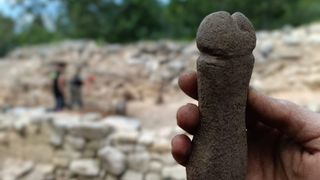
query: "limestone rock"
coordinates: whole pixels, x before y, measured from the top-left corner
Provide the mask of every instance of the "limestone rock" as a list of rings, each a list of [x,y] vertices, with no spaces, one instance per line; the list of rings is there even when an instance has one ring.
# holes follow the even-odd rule
[[[179,165],[175,165],[177,166],[168,167],[164,167],[162,171],[162,176],[164,179],[181,180],[185,180],[186,178],[186,173],[185,168]]]
[[[283,43],[284,41],[285,45],[292,46],[298,46],[302,43],[302,39],[297,35],[293,34],[289,34],[284,36],[283,37]]]
[[[0,175],[1,175],[0,179],[5,180],[15,180],[29,173],[33,170],[34,166],[34,163],[30,161],[25,161],[10,159],[8,159],[4,161],[2,170],[1,171]]]
[[[49,139],[50,144],[56,147],[61,147],[63,145],[66,132],[65,129],[57,128],[53,129],[52,129],[50,133],[50,141]]]
[[[118,178],[111,175],[107,175],[104,180],[118,180]]]
[[[147,173],[145,177],[145,180],[162,180],[161,176],[159,174],[155,173]]]
[[[74,136],[83,138],[88,139],[100,139],[105,137],[110,133],[111,133],[113,129],[110,126],[102,124],[103,123],[97,122],[83,122],[75,124],[69,129],[70,134]]]
[[[171,150],[171,144],[169,140],[164,138],[160,138],[156,141],[155,141],[151,147],[151,149],[153,152],[157,152],[161,153],[170,152]]]
[[[81,117],[81,118],[82,121],[86,121],[90,122],[97,121],[101,119],[102,119],[102,115],[98,113],[87,113],[85,114]]]
[[[139,137],[138,139],[138,143],[143,145],[148,146],[152,145],[152,144],[155,139],[155,133],[150,131],[143,131]]]
[[[300,50],[292,49],[285,49],[287,50],[283,50],[280,54],[279,52],[279,58],[283,59],[296,60],[301,58],[303,54]]]
[[[27,126],[30,122],[31,121],[27,118],[21,118],[17,120],[16,120],[13,125],[14,128],[19,134],[24,135],[25,135],[26,130]]]
[[[73,148],[77,150],[81,150],[83,149],[85,145],[85,141],[84,139],[79,137],[67,136],[66,139],[66,143],[70,145]]]
[[[128,164],[130,169],[140,172],[146,172],[148,169],[150,159],[150,155],[146,152],[141,152],[143,153],[133,153],[128,155]]]
[[[125,154],[127,154],[131,152],[135,151],[135,149],[136,145],[134,144],[115,144],[113,147]]]
[[[109,116],[103,120],[104,124],[109,125],[117,130],[124,131],[135,131],[139,129],[141,125],[139,121],[133,118],[131,118],[123,116]]]
[[[34,170],[23,179],[24,180],[54,180],[54,175],[53,175],[55,168],[53,165],[47,164],[39,164],[35,166]]]
[[[98,155],[102,162],[106,171],[111,174],[117,176],[121,174],[125,171],[126,167],[126,158],[124,154],[116,149],[115,148],[106,146],[100,150],[99,149]]]
[[[160,173],[163,167],[162,163],[160,161],[156,161],[154,160],[150,162],[149,165],[149,170],[148,171],[156,173]]]
[[[310,44],[315,45],[320,45],[320,33],[318,34],[313,34],[310,36],[309,36],[307,40]]]
[[[77,175],[93,177],[98,176],[100,171],[99,166],[99,164],[97,160],[91,159],[79,159],[77,160],[73,160],[70,165],[69,168],[72,173]]]
[[[173,157],[171,153],[164,153],[166,154],[161,154],[161,157],[160,158],[163,163],[163,164],[168,165],[175,165],[176,163],[176,162]]]
[[[5,146],[9,145],[10,141],[8,133],[2,132],[0,132],[0,146]]]
[[[82,157],[85,158],[95,158],[97,153],[95,150],[89,149],[84,149],[84,151],[82,153]]]
[[[269,58],[271,54],[274,50],[274,42],[269,40],[264,40],[266,41],[260,42],[257,44],[257,49],[264,59],[265,58]]]
[[[136,131],[120,131],[113,133],[110,137],[111,143],[114,144],[133,144],[137,143],[139,137],[139,133]]]
[[[66,158],[60,157],[56,157],[52,160],[52,164],[56,167],[58,168],[62,168],[64,169],[68,167],[70,163],[68,159]]]
[[[129,170],[130,171],[124,172],[126,173],[122,176],[121,180],[143,180],[143,174],[141,173]]]

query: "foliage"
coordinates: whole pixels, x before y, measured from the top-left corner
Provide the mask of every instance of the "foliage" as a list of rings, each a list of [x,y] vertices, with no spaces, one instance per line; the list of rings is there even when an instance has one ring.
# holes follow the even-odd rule
[[[78,38],[87,38],[102,39],[108,41],[116,41],[120,42],[127,41],[133,41],[139,39],[160,37],[162,26],[162,8],[157,0],[124,0],[121,4],[111,0],[93,0],[89,1],[85,0],[64,0],[67,11],[67,17],[69,17],[70,28],[72,29],[71,36]]]
[[[294,25],[294,26],[310,22],[316,20],[320,17],[320,3],[316,0],[267,0],[225,0],[221,1],[213,0],[171,0],[168,4],[160,3],[164,1],[156,0],[124,0],[120,1],[112,0],[64,0],[66,10],[71,32],[69,35],[75,38],[90,38],[112,42],[127,42],[145,39],[172,38],[175,39],[193,39],[198,26],[204,16],[214,11],[225,10],[231,12],[240,11],[247,15],[252,21],[257,29],[268,29],[279,28],[286,24]]]
[[[14,24],[12,20],[8,18],[2,17],[0,15],[0,57],[4,55],[5,55],[5,53],[11,49],[13,45],[12,40],[13,42],[13,36]]]
[[[24,31],[15,35],[14,40],[15,43],[19,45],[30,44],[35,44],[47,42],[48,40],[53,41],[60,39],[62,39],[61,35],[56,32],[51,32],[47,30],[46,29],[40,17],[36,17],[36,18],[33,22],[33,24],[27,27],[25,27]]]
[[[216,4],[211,1],[207,1],[189,0],[188,1],[182,0],[172,0],[165,9],[165,17],[167,21],[168,27],[168,35],[172,38],[191,38],[195,36],[196,30],[201,21],[203,17],[212,12],[217,10]]]
[[[312,21],[319,20],[320,14],[320,0],[314,0],[219,0],[171,0],[166,3],[162,0],[54,0],[50,0],[50,2],[57,2],[62,5],[58,12],[59,18],[55,21],[56,31],[48,30],[43,20],[43,14],[45,13],[49,0],[18,0],[16,6],[19,6],[21,16],[28,14],[32,14],[34,18],[32,23],[22,29],[20,33],[15,33],[14,21],[4,17],[0,17],[0,51],[4,52],[14,44],[18,45],[39,43],[58,40],[66,38],[94,39],[99,41],[116,42],[129,42],[144,39],[158,39],[162,38],[183,39],[193,39],[198,26],[204,16],[214,11],[223,10],[231,12],[240,11],[247,15],[252,21],[257,29],[268,29],[279,28],[286,24],[297,26]]]

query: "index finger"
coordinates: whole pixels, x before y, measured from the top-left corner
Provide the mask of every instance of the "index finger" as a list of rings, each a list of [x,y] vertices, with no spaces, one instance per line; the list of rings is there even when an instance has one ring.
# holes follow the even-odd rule
[[[194,70],[193,72],[189,72],[187,73],[181,74],[179,78],[179,82],[178,83],[183,92],[192,98],[196,100],[198,99],[197,82],[197,74]]]

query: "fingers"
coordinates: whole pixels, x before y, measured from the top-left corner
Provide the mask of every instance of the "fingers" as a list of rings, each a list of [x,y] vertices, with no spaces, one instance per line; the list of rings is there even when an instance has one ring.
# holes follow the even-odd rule
[[[191,134],[193,134],[197,128],[200,122],[199,116],[199,110],[197,106],[193,104],[189,104],[182,106],[177,112],[177,123],[180,127],[186,131]],[[174,158],[178,163],[182,165],[186,165],[189,156],[191,151],[192,146],[191,141],[186,135],[178,135],[172,139],[172,154]]]
[[[180,164],[185,166],[188,160],[191,150],[192,145],[191,144],[191,140],[185,135],[178,135],[173,138],[171,143],[172,147],[172,154],[175,160]]]
[[[195,99],[197,99],[198,95],[197,90],[197,76],[196,72],[189,72],[191,73],[186,73],[181,75],[179,78],[179,82],[178,82],[181,89],[189,96]]]
[[[315,138],[320,138],[320,118],[318,114],[311,112],[296,105],[287,101],[274,99],[261,94],[254,90],[250,90],[248,96],[248,112],[254,114],[255,118],[268,126],[276,129],[299,142],[304,142],[309,141]]]
[[[199,110],[197,106],[193,104],[189,104],[182,106],[177,112],[177,124],[183,129],[189,133],[192,134],[194,133],[199,125],[200,121],[200,115]]]

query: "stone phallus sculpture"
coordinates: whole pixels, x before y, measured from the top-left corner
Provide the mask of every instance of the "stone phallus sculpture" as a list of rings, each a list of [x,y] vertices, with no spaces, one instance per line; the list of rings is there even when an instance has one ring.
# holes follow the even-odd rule
[[[194,136],[192,153],[187,164],[187,180],[244,180],[247,169],[247,140],[245,120],[245,113],[248,89],[254,63],[254,58],[252,52],[256,44],[255,30],[249,20],[242,13],[235,13],[231,15],[226,12],[216,12],[205,17],[198,30],[196,40],[198,49],[200,50],[200,56],[197,61],[198,81],[198,90],[199,106],[201,117],[200,126]]]

